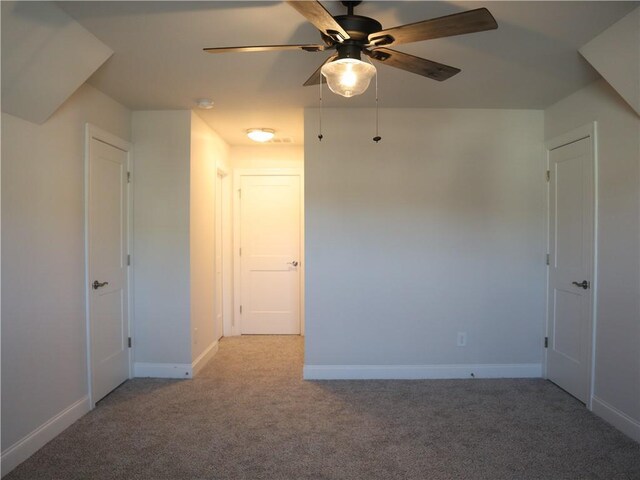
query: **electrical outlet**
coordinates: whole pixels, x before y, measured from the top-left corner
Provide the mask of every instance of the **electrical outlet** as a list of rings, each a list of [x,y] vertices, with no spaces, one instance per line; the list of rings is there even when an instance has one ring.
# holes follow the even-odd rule
[[[467,336],[466,332],[458,332],[457,337],[457,346],[460,347],[465,347],[467,343]]]

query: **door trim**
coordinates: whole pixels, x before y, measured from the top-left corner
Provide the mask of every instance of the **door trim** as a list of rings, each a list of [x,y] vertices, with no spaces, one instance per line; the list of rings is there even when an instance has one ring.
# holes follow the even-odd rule
[[[220,161],[216,171],[216,176],[220,178],[221,196],[222,201],[220,206],[222,234],[222,294],[223,336],[232,336],[233,298],[233,269],[232,240],[233,230],[231,201],[232,203],[231,184],[232,178],[229,174],[228,170]],[[216,192],[216,203],[218,199]],[[218,233],[216,232],[216,240]]]
[[[305,294],[305,271],[306,263],[305,259],[304,228],[304,172],[302,168],[252,168],[234,170],[232,202],[233,228],[233,298],[233,307],[231,335],[236,336],[241,335],[240,294],[240,280],[241,276],[239,248],[240,236],[240,222],[239,193],[242,176],[257,176],[284,175],[299,176],[300,180],[300,285],[299,313],[300,319],[300,335],[305,336],[305,306],[304,302]]]
[[[127,251],[132,255],[133,247],[133,176],[132,169],[133,165],[132,150],[132,144],[90,123],[85,123],[84,180],[84,268],[85,280],[84,285],[85,303],[86,351],[89,409],[95,408],[95,404],[93,392],[93,377],[91,342],[90,307],[89,246],[89,167],[91,148],[91,140],[95,139],[119,149],[127,153],[127,171],[131,172],[130,181],[127,185]],[[133,306],[133,258],[131,264],[127,269],[127,282],[128,302],[127,306],[128,316],[128,336],[132,337],[134,317]],[[128,351],[129,359],[129,378],[133,378],[133,347]]]
[[[586,138],[590,139],[593,163],[593,199],[592,210],[593,214],[592,249],[590,270],[591,276],[591,298],[589,320],[589,330],[591,334],[591,340],[587,346],[587,364],[589,365],[587,409],[592,411],[593,405],[595,374],[595,358],[597,323],[597,301],[598,279],[597,273],[598,257],[598,164],[597,121],[579,127],[545,142],[546,170],[550,170],[550,151]],[[546,197],[547,213],[547,252],[550,252],[551,233],[550,188],[551,184],[547,181],[547,193]],[[549,337],[551,317],[549,313],[549,306],[550,266],[547,266],[546,293],[546,310],[545,335]],[[548,364],[547,360],[548,350],[544,350],[543,366],[544,378],[548,378]]]

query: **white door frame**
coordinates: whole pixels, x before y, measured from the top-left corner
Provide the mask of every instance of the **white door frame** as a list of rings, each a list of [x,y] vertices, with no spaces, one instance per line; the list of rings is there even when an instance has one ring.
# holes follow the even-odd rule
[[[95,139],[127,152],[127,170],[129,174],[129,182],[127,186],[127,250],[131,255],[133,244],[133,180],[132,169],[133,165],[132,144],[90,123],[86,123],[85,128],[84,189],[84,252],[85,274],[85,312],[87,356],[88,394],[91,409],[96,408],[93,394],[91,336],[90,313],[90,298],[89,255],[89,172],[89,167],[91,148],[91,140]],[[132,338],[134,316],[133,311],[133,259],[127,269],[128,313],[128,336]],[[129,349],[129,378],[133,378],[133,349]]]
[[[547,172],[550,172],[550,152],[555,149],[586,138],[590,138],[593,162],[593,230],[592,237],[593,245],[591,269],[591,299],[589,320],[590,324],[591,340],[587,347],[587,363],[589,367],[589,379],[588,397],[586,405],[588,409],[592,411],[592,401],[594,393],[595,358],[597,317],[597,270],[598,193],[598,161],[597,138],[597,122],[594,121],[545,142],[545,149]],[[549,253],[551,239],[550,182],[547,182],[547,250]],[[551,317],[549,313],[549,287],[550,277],[549,272],[550,268],[548,265],[547,272],[546,293],[547,299],[545,335],[549,337]],[[543,372],[545,378],[548,378],[547,368],[548,364],[547,359],[548,350],[545,349]]]
[[[239,208],[241,177],[247,175],[255,176],[284,175],[299,176],[300,180],[300,282],[300,297],[299,302],[300,314],[300,333],[303,337],[305,333],[305,306],[304,302],[305,294],[304,282],[306,265],[304,243],[304,172],[302,168],[253,168],[249,169],[238,169],[234,171],[233,184],[233,257],[234,283],[233,296],[234,302],[231,335],[241,335],[240,294],[240,282],[241,276],[239,246],[240,242],[240,208]]]
[[[232,299],[233,285],[232,278],[233,270],[232,239],[231,178],[227,169],[222,165],[217,165],[216,174],[220,179],[220,184],[221,188],[220,197],[222,199],[220,207],[222,234],[222,296],[223,336],[232,336],[233,298]],[[218,200],[218,196],[216,191],[216,203]],[[216,241],[218,237],[218,232],[216,232]]]

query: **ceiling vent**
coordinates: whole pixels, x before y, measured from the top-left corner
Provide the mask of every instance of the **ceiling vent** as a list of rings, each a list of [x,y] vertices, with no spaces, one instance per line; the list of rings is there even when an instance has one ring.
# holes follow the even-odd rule
[[[272,139],[267,143],[278,144],[292,144],[293,142],[292,138],[290,137],[275,137]]]

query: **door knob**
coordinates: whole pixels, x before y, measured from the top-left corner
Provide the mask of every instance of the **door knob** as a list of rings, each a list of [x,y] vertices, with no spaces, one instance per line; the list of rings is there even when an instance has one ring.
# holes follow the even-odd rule
[[[295,267],[297,267],[299,263],[297,262],[299,261],[293,261],[291,262],[287,262],[287,264],[289,264]]]
[[[586,290],[587,289],[590,287],[590,283],[587,281],[585,280],[580,283],[575,281],[572,282],[572,284],[578,287],[580,287]]]
[[[103,287],[109,284],[109,282],[99,282],[96,280],[95,280],[92,285],[93,289],[95,290],[101,287]]]

